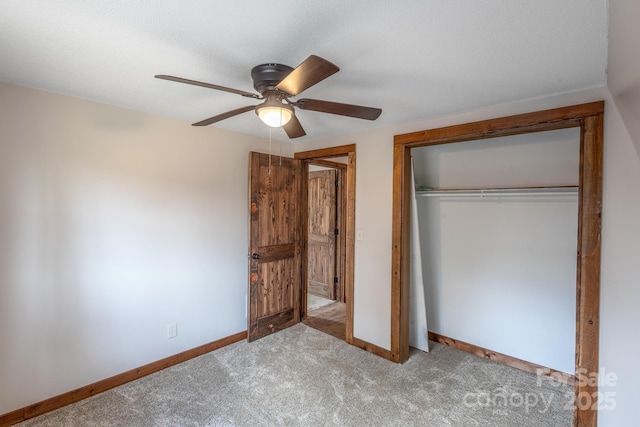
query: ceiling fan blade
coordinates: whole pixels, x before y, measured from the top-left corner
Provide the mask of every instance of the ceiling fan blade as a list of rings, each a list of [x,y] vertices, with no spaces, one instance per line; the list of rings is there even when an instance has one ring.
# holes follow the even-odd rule
[[[300,99],[294,104],[301,109],[316,111],[345,116],[370,120],[376,120],[380,115],[382,111],[380,108],[376,108],[347,104],[311,99]]]
[[[301,123],[300,123],[295,114],[291,118],[289,122],[283,126],[283,127],[289,138],[296,138],[301,137],[306,135],[306,133],[302,127]]]
[[[258,99],[262,99],[259,95],[252,93],[222,86],[197,81],[178,77],[167,75],[156,75],[155,78],[166,80],[193,85],[199,86],[212,89],[233,93],[243,96]]]
[[[337,66],[330,62],[318,56],[311,55],[283,79],[277,86],[278,89],[292,96],[295,96],[312,86],[316,84],[340,70]]]
[[[193,126],[206,126],[228,118],[250,111],[255,110],[255,106],[246,106],[226,112],[209,118],[193,124]]]

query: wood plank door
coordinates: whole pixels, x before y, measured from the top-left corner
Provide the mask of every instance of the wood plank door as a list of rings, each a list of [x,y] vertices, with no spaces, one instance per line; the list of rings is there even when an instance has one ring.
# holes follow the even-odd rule
[[[283,157],[280,165],[279,157],[269,160],[269,155],[252,152],[250,156],[250,188],[249,277],[248,340],[252,341],[291,326],[300,321],[301,263],[301,240],[300,190],[302,170],[301,161]]]
[[[334,300],[336,299],[336,292],[334,280],[337,276],[336,269],[336,169],[309,172],[308,190],[308,293]]]

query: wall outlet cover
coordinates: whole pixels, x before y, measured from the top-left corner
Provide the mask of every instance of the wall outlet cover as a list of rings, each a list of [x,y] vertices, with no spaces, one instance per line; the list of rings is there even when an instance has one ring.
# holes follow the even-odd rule
[[[167,337],[168,339],[173,338],[177,336],[177,323],[172,323],[167,325]]]

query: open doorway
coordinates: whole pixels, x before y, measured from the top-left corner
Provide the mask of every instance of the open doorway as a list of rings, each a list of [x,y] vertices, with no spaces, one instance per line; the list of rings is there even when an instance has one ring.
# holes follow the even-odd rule
[[[296,153],[295,158],[303,161],[302,170],[301,205],[304,242],[302,252],[302,265],[301,318],[307,325],[324,331],[354,345],[353,328],[353,303],[354,257],[355,229],[355,145],[341,146]],[[310,249],[320,254],[330,251],[325,245],[325,249],[314,248],[315,242],[329,241],[331,227],[324,226],[328,236],[313,236],[309,231],[309,203],[310,195],[309,180],[310,172],[327,169],[334,171],[338,181],[335,210],[337,227],[333,226],[333,234],[335,254],[335,268],[330,266],[327,271],[309,273],[308,269],[316,267],[318,255],[310,253]],[[314,293],[325,293],[319,297],[329,299],[328,304],[315,308]],[[331,216],[326,211],[323,207],[321,212],[326,216]],[[311,286],[309,282],[310,276],[312,280]]]
[[[346,310],[344,286],[345,246],[345,179],[348,157],[344,156],[338,158],[314,160],[308,164],[307,199],[307,314],[305,324],[343,340],[345,339],[346,319]]]

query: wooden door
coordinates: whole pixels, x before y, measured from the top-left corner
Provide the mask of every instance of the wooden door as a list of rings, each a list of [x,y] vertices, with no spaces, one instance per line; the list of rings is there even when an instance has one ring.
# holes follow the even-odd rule
[[[308,191],[308,293],[330,299],[336,299],[336,292],[334,278],[336,278],[336,181],[336,170],[329,170],[309,172]]]
[[[300,321],[301,259],[300,189],[302,170],[301,161],[283,157],[281,165],[278,158],[273,158],[270,166],[269,155],[251,152],[250,157],[250,178],[249,283],[248,340],[252,341],[288,327]]]

